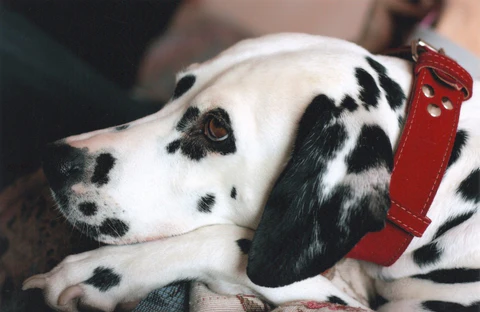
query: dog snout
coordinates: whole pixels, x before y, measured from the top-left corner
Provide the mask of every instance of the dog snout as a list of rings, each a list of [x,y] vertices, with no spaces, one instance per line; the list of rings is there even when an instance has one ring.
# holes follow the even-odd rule
[[[85,152],[81,149],[76,148],[64,143],[51,143],[46,146],[43,152],[42,159],[44,172],[53,190],[59,190],[66,186],[70,186],[80,181],[83,175],[85,166]]]

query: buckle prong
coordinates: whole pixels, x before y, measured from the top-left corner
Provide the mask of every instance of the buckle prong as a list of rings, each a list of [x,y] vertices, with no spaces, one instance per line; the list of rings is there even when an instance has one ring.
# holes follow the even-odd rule
[[[434,47],[425,41],[419,38],[420,39],[414,40],[412,41],[411,46],[412,59],[416,62],[418,59],[419,53],[422,52],[421,49],[426,50],[428,50],[442,54],[446,54],[445,53],[443,49],[438,49]]]

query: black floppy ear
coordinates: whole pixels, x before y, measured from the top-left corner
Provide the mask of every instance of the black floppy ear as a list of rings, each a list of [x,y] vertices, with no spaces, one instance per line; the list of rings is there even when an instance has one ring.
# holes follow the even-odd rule
[[[336,107],[333,101],[323,94],[315,98],[307,109],[299,124],[298,132],[291,159],[277,181],[269,197],[259,225],[256,231],[249,254],[247,272],[250,279],[257,285],[269,287],[276,287],[285,285],[317,275],[329,268],[348,253],[359,240],[369,231],[377,231],[383,229],[390,202],[388,190],[393,159],[392,146],[385,132],[377,125],[360,125],[356,122],[348,122],[353,115],[340,106]]]

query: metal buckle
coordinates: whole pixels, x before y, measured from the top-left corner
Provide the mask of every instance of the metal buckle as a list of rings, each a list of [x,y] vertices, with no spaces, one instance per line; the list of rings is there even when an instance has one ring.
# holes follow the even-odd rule
[[[416,62],[418,60],[419,52],[421,52],[420,49],[428,50],[442,54],[446,54],[445,53],[442,47],[442,49],[437,49],[428,43],[419,38],[420,39],[414,40],[412,41],[411,46],[412,59]]]

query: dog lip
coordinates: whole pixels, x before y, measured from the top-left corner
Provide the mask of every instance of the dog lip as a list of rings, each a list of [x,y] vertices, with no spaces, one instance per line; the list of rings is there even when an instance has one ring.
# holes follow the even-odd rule
[[[130,244],[145,243],[155,241],[160,241],[175,237],[184,235],[197,229],[192,229],[192,230],[179,233],[172,234],[166,235],[154,235],[141,238],[137,237],[129,238],[131,239],[111,240],[112,239],[106,240],[98,240],[103,242],[104,243],[117,245]]]
[[[184,234],[174,234],[176,235],[155,236],[148,237],[144,238],[140,238],[120,239],[98,239],[98,241],[102,241],[101,242],[106,244],[121,245],[137,244],[141,243],[145,243],[155,241],[159,241],[167,239],[173,237],[182,235]]]

